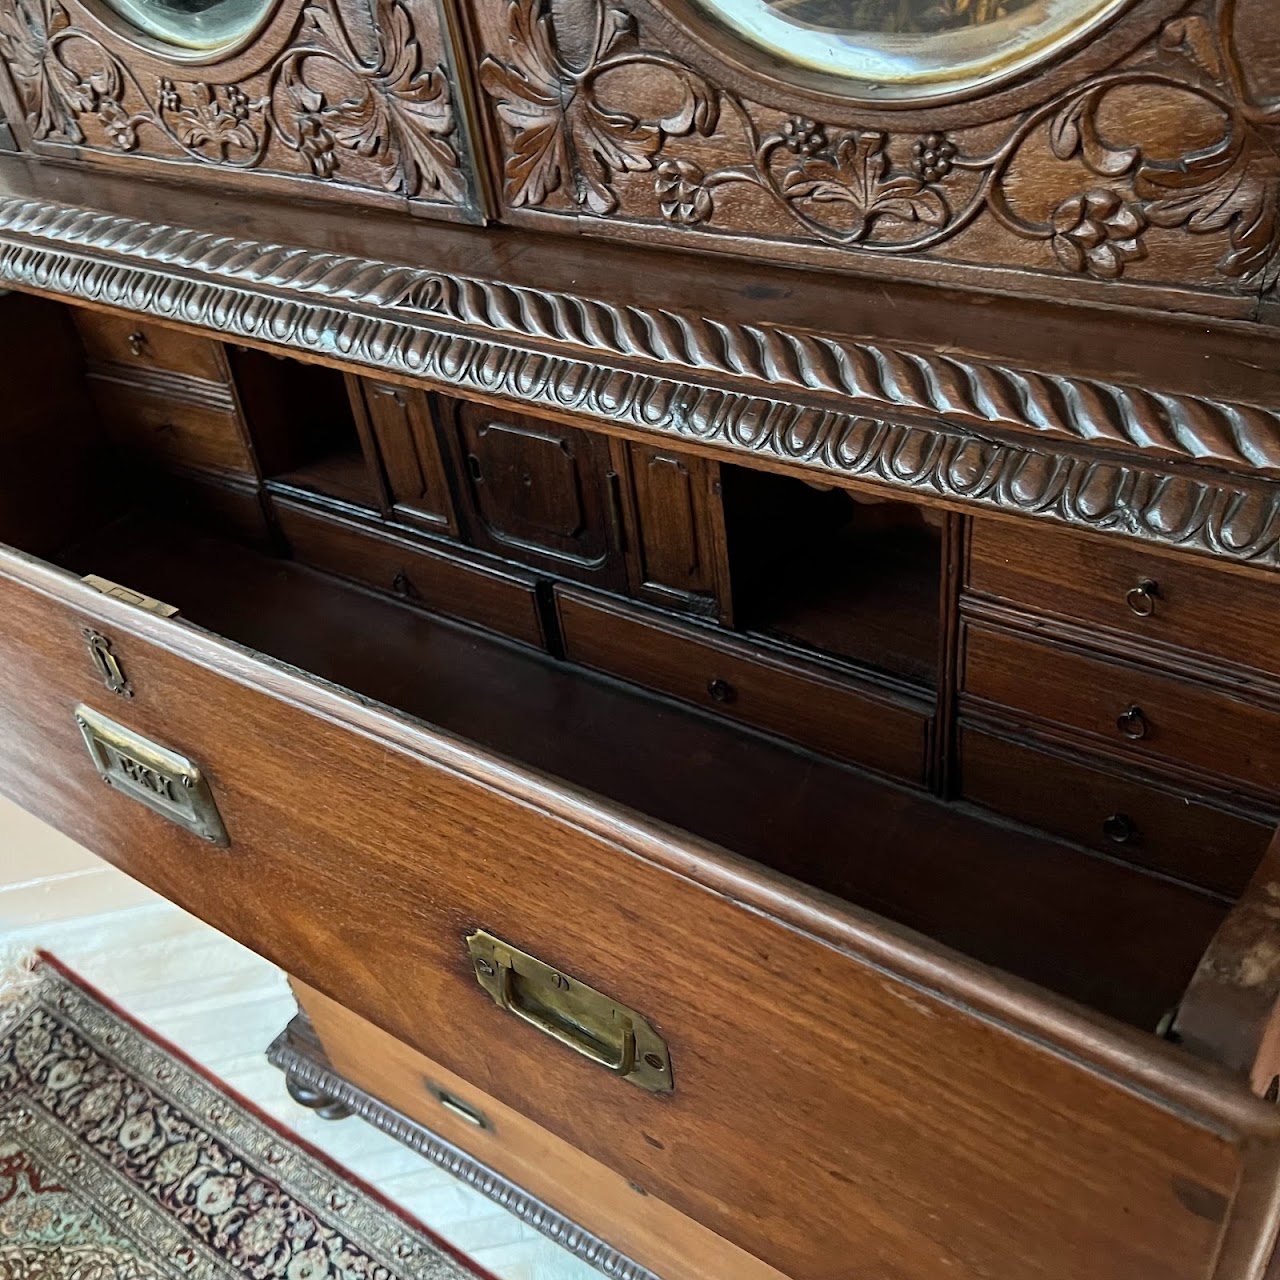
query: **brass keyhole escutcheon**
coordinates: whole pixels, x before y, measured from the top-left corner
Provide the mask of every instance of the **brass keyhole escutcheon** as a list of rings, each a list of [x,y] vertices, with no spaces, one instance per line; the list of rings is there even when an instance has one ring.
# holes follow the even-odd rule
[[[132,697],[134,692],[119,660],[112,651],[111,641],[106,637],[92,628],[84,628],[83,634],[87,642],[91,660],[107,689],[114,694],[125,697]]]

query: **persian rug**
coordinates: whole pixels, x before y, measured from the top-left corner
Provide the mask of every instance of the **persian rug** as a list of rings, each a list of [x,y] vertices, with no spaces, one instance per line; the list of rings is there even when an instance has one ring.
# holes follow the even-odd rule
[[[219,1085],[176,1051],[154,1038],[46,956],[31,969],[12,973],[0,988],[0,1280],[315,1280],[471,1280],[486,1276],[430,1233]]]

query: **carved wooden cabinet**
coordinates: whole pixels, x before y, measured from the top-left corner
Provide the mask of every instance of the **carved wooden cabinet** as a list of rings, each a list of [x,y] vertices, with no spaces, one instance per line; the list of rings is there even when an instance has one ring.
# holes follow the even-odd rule
[[[271,1050],[300,1102],[379,1123],[612,1274],[632,1280],[938,1280],[1266,1280],[1279,1267],[1280,645],[1280,369],[1275,292],[1280,234],[1280,36],[1267,0],[610,0],[200,0],[0,0],[0,95],[11,132],[0,173],[0,367],[0,790],[288,971],[302,1012]]]

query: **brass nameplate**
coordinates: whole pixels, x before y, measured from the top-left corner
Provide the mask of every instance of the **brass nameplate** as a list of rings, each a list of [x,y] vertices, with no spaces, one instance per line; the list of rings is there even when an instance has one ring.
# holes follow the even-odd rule
[[[499,1007],[576,1052],[640,1088],[653,1093],[669,1093],[674,1088],[669,1050],[664,1040],[650,1022],[640,1014],[481,929],[465,939],[479,983]]]
[[[214,845],[225,847],[231,843],[208,784],[200,768],[187,758],[145,738],[82,704],[76,708],[75,716],[96,769],[105,783]]]

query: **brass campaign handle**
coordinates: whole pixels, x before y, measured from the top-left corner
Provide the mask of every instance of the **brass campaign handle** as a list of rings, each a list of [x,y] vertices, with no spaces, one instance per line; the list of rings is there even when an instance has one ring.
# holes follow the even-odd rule
[[[614,1074],[650,1092],[663,1093],[673,1090],[670,1055],[665,1041],[649,1021],[640,1014],[482,929],[465,939],[478,982],[499,1007],[545,1035]]]
[[[625,1077],[634,1070],[637,1044],[630,1019],[624,1017],[617,1019],[617,1028],[620,1033],[616,1039],[597,1039],[593,1031],[579,1025],[572,1017],[560,1013],[552,1001],[549,1008],[526,1002],[514,968],[503,966],[500,970],[499,994],[497,1002],[505,1009],[533,1027],[612,1072]]]

